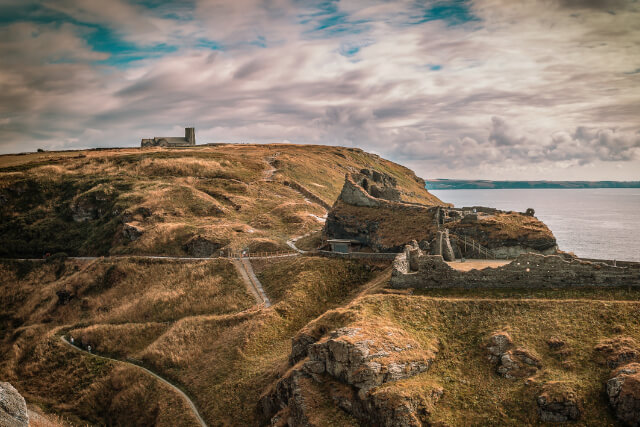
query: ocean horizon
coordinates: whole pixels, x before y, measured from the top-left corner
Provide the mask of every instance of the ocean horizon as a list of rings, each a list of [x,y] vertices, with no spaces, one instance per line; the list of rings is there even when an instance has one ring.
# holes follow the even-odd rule
[[[560,249],[584,258],[609,259],[640,262],[640,188],[598,188],[596,189],[472,189],[450,190],[429,190],[444,202],[453,203],[455,207],[476,206],[487,206],[509,211],[523,212],[528,208],[534,208],[536,217],[544,222],[551,230],[556,238]]]

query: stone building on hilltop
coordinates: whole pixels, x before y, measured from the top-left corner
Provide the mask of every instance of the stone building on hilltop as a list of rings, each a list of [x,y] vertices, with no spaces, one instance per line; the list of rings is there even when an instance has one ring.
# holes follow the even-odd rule
[[[148,139],[143,138],[141,141],[141,147],[152,147],[156,146],[163,147],[182,147],[195,146],[195,128],[185,128],[185,138],[177,137],[156,137]]]

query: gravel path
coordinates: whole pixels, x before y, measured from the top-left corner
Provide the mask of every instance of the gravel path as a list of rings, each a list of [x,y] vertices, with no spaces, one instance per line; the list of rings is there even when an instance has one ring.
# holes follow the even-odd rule
[[[101,356],[91,353],[69,343],[64,336],[59,337],[63,343],[75,350],[100,359],[113,361],[118,363],[125,364],[138,368],[169,386],[185,400],[192,410],[202,427],[207,427],[207,425],[199,413],[193,401],[181,390],[176,386],[167,380],[155,373],[141,366],[128,362],[103,356]]]

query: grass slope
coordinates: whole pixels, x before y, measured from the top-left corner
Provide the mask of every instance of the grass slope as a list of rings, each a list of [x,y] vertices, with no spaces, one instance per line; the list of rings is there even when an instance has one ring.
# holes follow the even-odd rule
[[[323,205],[333,205],[342,187],[345,173],[366,168],[379,170],[396,177],[404,200],[433,204],[442,203],[424,189],[424,182],[406,168],[357,149],[337,147],[284,145],[222,145],[180,149],[120,149],[51,153],[37,153],[20,156],[0,156],[0,234],[3,238],[0,256],[17,257],[40,257],[45,253],[65,252],[72,255],[141,254],[161,254],[182,255],[186,253],[185,244],[195,236],[204,236],[222,250],[236,250],[246,247],[253,251],[272,251],[286,249],[286,239],[321,227],[318,217],[327,214]],[[125,222],[135,227],[141,234],[134,242],[123,232]]]
[[[256,263],[256,270],[267,289],[275,293],[277,302],[271,309],[258,310],[229,262],[224,260],[186,262],[125,259],[86,261],[31,262],[7,261],[1,264],[0,303],[3,334],[0,338],[0,375],[13,383],[29,401],[76,422],[81,420],[111,424],[191,425],[192,419],[179,420],[178,415],[189,413],[171,391],[131,368],[99,361],[70,350],[60,343],[57,334],[65,332],[84,344],[90,344],[100,354],[136,361],[181,386],[193,399],[210,425],[228,424],[244,425],[254,419],[255,403],[262,392],[281,372],[287,361],[291,338],[301,327],[327,310],[340,306],[358,293],[362,285],[375,275],[379,267],[346,261],[317,258],[298,258]],[[64,289],[75,295],[66,305],[59,305],[56,293]]]

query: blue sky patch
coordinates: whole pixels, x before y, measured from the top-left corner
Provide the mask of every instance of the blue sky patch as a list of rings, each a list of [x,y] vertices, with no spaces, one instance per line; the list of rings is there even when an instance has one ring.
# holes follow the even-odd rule
[[[471,1],[467,0],[449,0],[445,1],[420,1],[419,4],[422,11],[421,15],[416,17],[418,23],[422,23],[432,21],[441,20],[445,22],[450,26],[461,25],[469,22],[480,21],[480,19],[473,14],[470,8]]]

